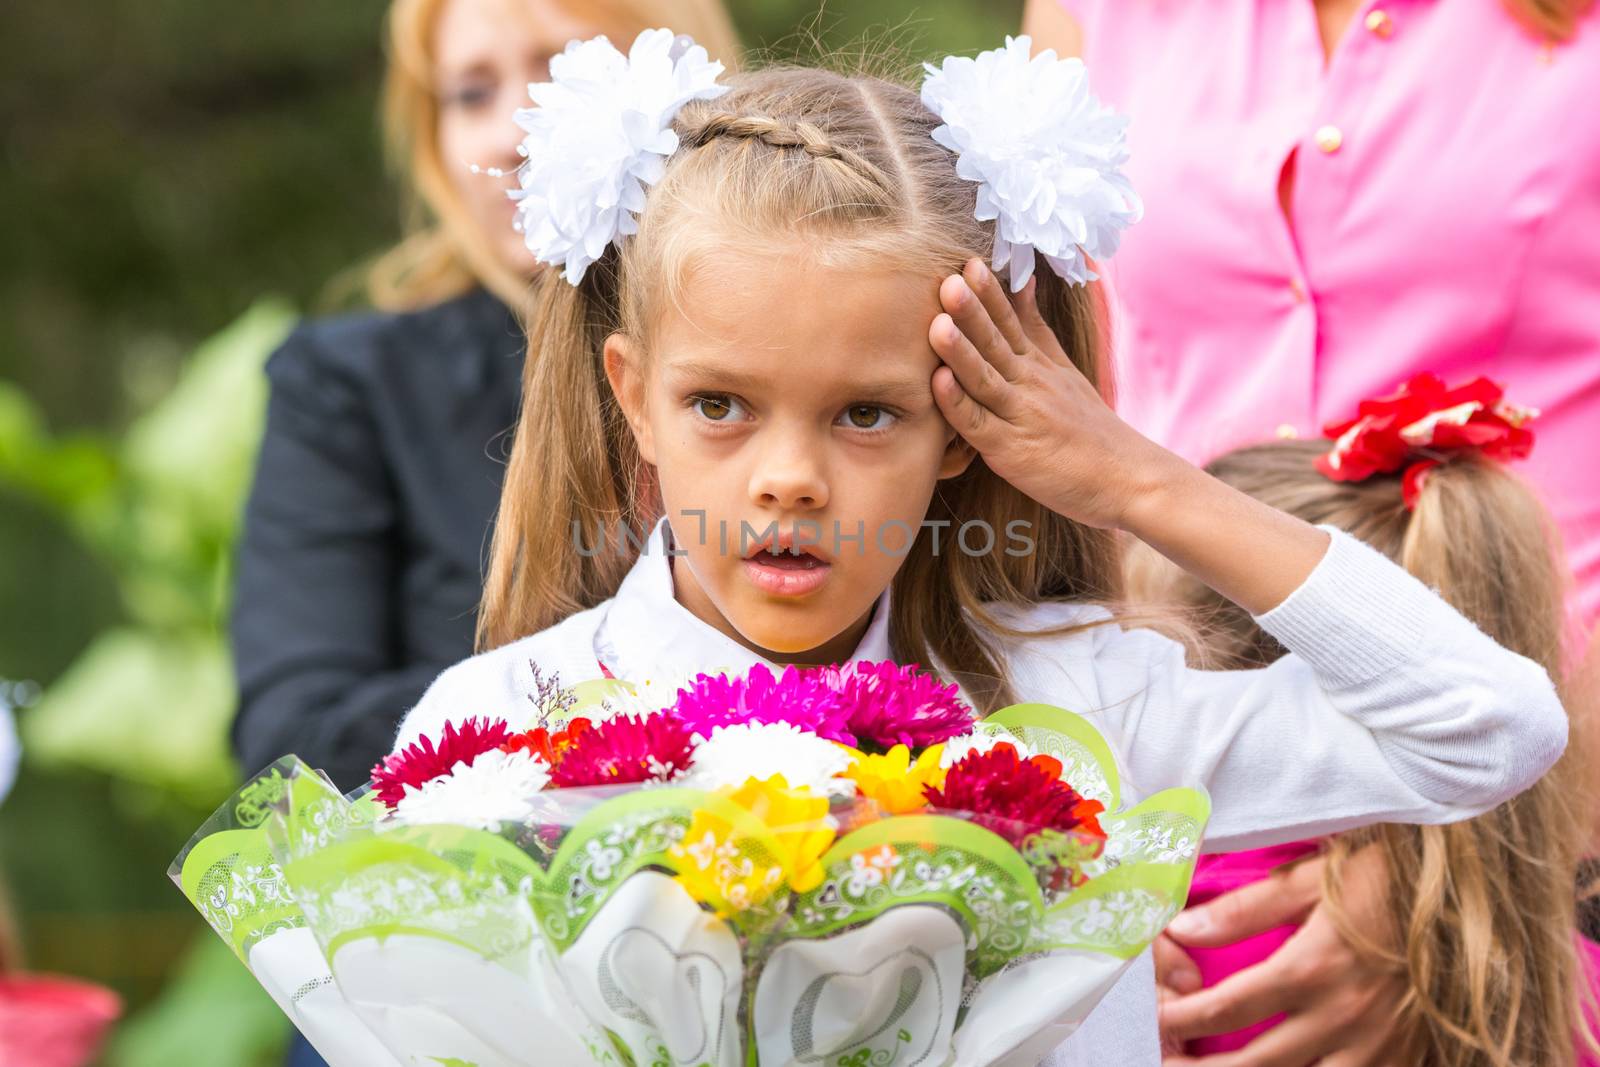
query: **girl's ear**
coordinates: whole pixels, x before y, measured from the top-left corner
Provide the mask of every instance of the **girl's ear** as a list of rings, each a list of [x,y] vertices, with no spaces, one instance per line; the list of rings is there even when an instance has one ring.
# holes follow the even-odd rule
[[[949,436],[941,460],[938,478],[942,480],[952,478],[965,472],[977,454],[976,450],[952,429],[946,429]]]
[[[613,333],[605,341],[603,353],[606,376],[633,434],[642,459],[649,464],[655,464],[652,433],[646,410],[642,352],[633,340],[620,333]]]

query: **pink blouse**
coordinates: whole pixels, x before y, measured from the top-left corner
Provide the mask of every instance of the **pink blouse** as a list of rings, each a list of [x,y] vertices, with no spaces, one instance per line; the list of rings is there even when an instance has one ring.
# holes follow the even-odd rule
[[[1272,436],[1309,435],[1424,369],[1454,381],[1484,374],[1506,382],[1509,399],[1542,409],[1534,454],[1518,468],[1541,490],[1563,533],[1584,618],[1600,616],[1600,119],[1600,19],[1588,17],[1572,43],[1546,46],[1515,25],[1498,0],[1367,0],[1326,67],[1312,0],[1062,0],[1084,29],[1084,54],[1098,95],[1132,119],[1130,176],[1146,202],[1146,214],[1105,269],[1118,310],[1118,405],[1135,426],[1194,461]],[[1280,173],[1294,160],[1291,227],[1278,201]]]

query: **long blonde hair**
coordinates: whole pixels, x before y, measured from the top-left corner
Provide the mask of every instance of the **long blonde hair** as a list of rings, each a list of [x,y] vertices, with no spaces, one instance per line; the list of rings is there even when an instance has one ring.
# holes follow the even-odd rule
[[[367,294],[376,307],[406,310],[437,303],[481,284],[514,309],[526,305],[529,280],[499,259],[488,235],[484,234],[456,193],[441,155],[437,133],[439,106],[433,79],[435,29],[447,0],[395,0],[388,13],[386,36],[387,65],[383,90],[382,115],[386,157],[403,194],[403,240],[373,263],[367,274]],[[721,0],[590,0],[581,6],[584,16],[609,24],[646,28],[664,25],[693,37],[730,68],[738,65],[740,42]]]
[[[682,144],[649,196],[636,236],[593,266],[577,288],[551,270],[536,281],[530,350],[524,373],[524,404],[506,476],[478,632],[480,649],[502,645],[612,596],[636,554],[636,544],[614,537],[611,551],[580,551],[573,530],[645,531],[661,516],[661,501],[603,373],[603,344],[619,331],[648,353],[651,324],[680,294],[685,273],[720,247],[799,247],[828,262],[925,272],[930,284],[992,248],[993,224],[974,219],[976,185],[956,177],[954,157],[929,136],[939,122],[912,89],[882,78],[799,68],[776,68],[730,77],[727,96],[686,107],[675,123]],[[1031,604],[1049,596],[1102,601],[1120,596],[1120,555],[1112,535],[1062,519],[1027,498],[975,460],[964,474],[939,484],[928,519],[985,520],[996,530],[1015,520],[1028,522],[1035,552],[934,555],[925,532],[913,545],[893,582],[890,642],[901,661],[941,665],[986,707],[1009,701],[1003,666],[984,631],[1007,633],[984,604]],[[1094,291],[1066,286],[1041,262],[1037,273],[1039,308],[1082,372],[1098,383],[1104,349]]]
[[[1405,975],[1409,990],[1401,1010],[1410,1047],[1400,1061],[1425,1067],[1573,1067],[1577,1035],[1593,1045],[1581,1005],[1592,1002],[1576,948],[1577,866],[1595,800],[1587,791],[1580,731],[1557,767],[1528,791],[1480,817],[1450,826],[1379,826],[1343,835],[1330,844],[1326,897],[1347,938],[1375,962]],[[1327,442],[1274,442],[1233,451],[1207,466],[1221,481],[1308,522],[1337,526],[1384,552],[1430,586],[1499,643],[1544,665],[1553,677],[1560,677],[1564,588],[1551,523],[1531,491],[1502,465],[1463,457],[1430,471],[1414,511],[1404,508],[1398,476],[1376,477],[1360,483],[1336,483],[1317,473],[1312,464]],[[1245,613],[1182,572],[1162,566],[1146,549],[1130,565],[1131,580],[1142,595],[1174,598],[1195,615],[1216,666],[1239,669],[1263,666],[1284,653]],[[1398,951],[1356,928],[1342,906],[1342,867],[1352,852],[1370,844],[1381,849],[1390,870],[1390,909],[1403,944]]]

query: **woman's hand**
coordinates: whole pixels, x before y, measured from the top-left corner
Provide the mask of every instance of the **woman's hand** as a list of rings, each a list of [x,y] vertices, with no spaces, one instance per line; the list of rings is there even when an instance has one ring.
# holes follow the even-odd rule
[[[1119,419],[1068,356],[1037,309],[1033,281],[1018,294],[1008,295],[988,267],[976,258],[941,284],[940,296],[945,312],[935,317],[929,332],[931,346],[945,364],[933,373],[932,390],[943,415],[995,473],[1052,511],[1090,526],[1124,528],[1242,607],[1258,615],[1276,606],[1305,580],[1327,550],[1328,536],[1309,525],[1231,489],[1146,438]]]
[[[1372,965],[1343,939],[1322,901],[1323,860],[1310,860],[1182,913],[1169,929],[1170,938],[1156,946],[1157,979],[1161,989],[1160,1015],[1166,1067],[1399,1067],[1401,1054],[1396,1010],[1406,990],[1402,977]],[[1232,975],[1210,989],[1199,989],[1199,975],[1183,947],[1220,947],[1292,922],[1302,928],[1266,961]],[[1357,852],[1344,867],[1344,900],[1352,921],[1363,930],[1392,932],[1394,923],[1387,910],[1386,869],[1376,848]],[[1237,1052],[1190,1058],[1179,1051],[1186,1040],[1236,1031],[1281,1013],[1286,1019]]]

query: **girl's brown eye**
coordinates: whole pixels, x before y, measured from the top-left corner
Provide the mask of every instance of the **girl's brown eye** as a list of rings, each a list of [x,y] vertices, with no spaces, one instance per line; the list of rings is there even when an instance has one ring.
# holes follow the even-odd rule
[[[713,421],[723,421],[732,413],[732,407],[725,399],[716,397],[698,397],[695,401],[696,410],[704,417]]]
[[[852,425],[858,428],[869,429],[876,427],[882,419],[884,413],[881,408],[868,405],[857,405],[848,409],[848,416]]]

